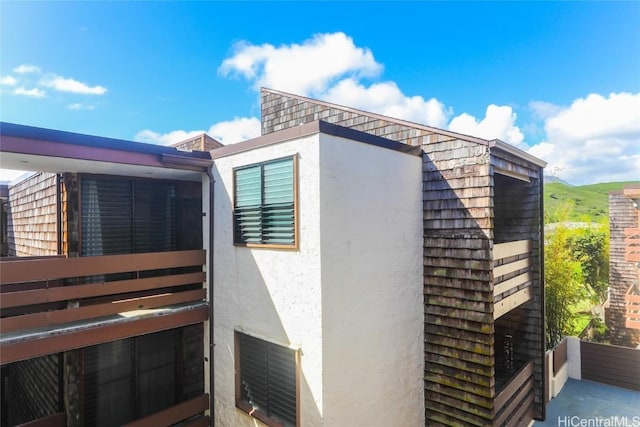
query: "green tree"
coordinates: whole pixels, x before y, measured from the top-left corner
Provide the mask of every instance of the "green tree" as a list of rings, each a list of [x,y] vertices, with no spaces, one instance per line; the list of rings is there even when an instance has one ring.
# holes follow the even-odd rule
[[[573,258],[569,244],[571,232],[566,226],[559,224],[547,234],[545,245],[545,299],[546,321],[546,342],[547,348],[553,348],[566,336],[572,333],[573,317],[571,308],[584,297],[581,288],[583,274],[580,263]]]
[[[601,304],[607,299],[609,272],[609,232],[607,224],[600,224],[595,227],[583,228],[576,230],[570,237],[568,243],[571,249],[571,255],[574,260],[580,262],[583,275],[583,282],[590,287],[591,301],[595,304]]]

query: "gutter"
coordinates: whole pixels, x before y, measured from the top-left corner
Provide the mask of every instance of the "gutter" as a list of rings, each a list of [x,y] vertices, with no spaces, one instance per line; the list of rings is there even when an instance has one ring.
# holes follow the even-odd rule
[[[213,163],[211,160],[206,170],[209,181],[209,230],[208,267],[209,278],[208,289],[208,298],[210,303],[209,324],[209,384],[210,382],[209,397],[210,426],[214,427],[215,419],[215,404],[214,400],[215,393],[214,358],[214,266],[214,188],[215,180],[212,173]]]
[[[545,232],[544,221],[544,169],[540,167],[539,174],[539,189],[540,211],[539,213],[541,220],[539,225],[540,229],[539,254],[540,266],[540,272],[541,318],[541,331],[540,329],[542,343],[540,356],[542,361],[542,369],[543,373],[542,378],[542,397],[543,402],[541,408],[542,421],[546,420],[546,402],[544,402],[544,392],[547,388],[547,378],[545,374],[546,340],[546,333],[545,329],[546,321],[545,298],[545,273],[544,252]]]

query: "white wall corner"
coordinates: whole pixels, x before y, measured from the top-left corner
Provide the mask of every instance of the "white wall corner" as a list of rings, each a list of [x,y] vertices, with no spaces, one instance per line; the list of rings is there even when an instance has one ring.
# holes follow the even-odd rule
[[[581,343],[579,338],[575,337],[567,337],[567,355],[568,373],[568,377],[574,379],[581,380],[581,358],[580,349]]]

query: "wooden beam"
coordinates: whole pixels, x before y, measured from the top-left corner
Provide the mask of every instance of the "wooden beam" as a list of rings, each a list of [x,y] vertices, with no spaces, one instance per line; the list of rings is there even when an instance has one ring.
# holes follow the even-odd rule
[[[102,283],[88,284],[42,289],[1,293],[0,298],[0,309],[69,300],[78,299],[156,289],[200,283],[204,282],[206,274],[202,272],[181,274],[140,279],[135,279]]]
[[[530,253],[532,249],[532,244],[531,240],[519,240],[521,241],[516,241],[498,244],[495,244],[493,250],[493,259],[495,260],[517,255]]]
[[[200,414],[209,409],[209,394],[204,394],[148,416],[124,425],[124,427],[153,427],[161,425],[173,425],[193,416]]]
[[[191,250],[185,251],[161,252],[137,254],[109,255],[102,256],[69,258],[45,257],[37,259],[23,260],[15,259],[7,261],[0,261],[0,284],[53,280],[63,278],[89,276],[117,273],[160,269],[201,265],[205,265],[205,250]]]
[[[106,325],[64,334],[47,336],[43,338],[0,345],[0,365],[45,355],[89,346],[131,337],[203,322],[209,319],[209,305],[203,306],[174,313],[148,317],[136,320]]]
[[[527,287],[505,298],[494,304],[494,320],[509,312],[515,308],[525,303],[533,298],[533,291],[532,287]]]
[[[493,295],[497,296],[511,289],[526,283],[530,283],[532,280],[532,276],[531,272],[526,272],[507,280],[494,285]]]
[[[494,277],[499,277],[523,269],[531,267],[531,257],[526,258],[509,263],[498,266],[494,268]]]
[[[0,332],[4,333],[44,327],[83,320],[92,319],[135,310],[141,310],[161,307],[206,299],[206,289],[199,289],[191,291],[163,294],[127,299],[104,304],[92,305],[60,310],[49,311],[10,317],[0,319]]]
[[[67,425],[66,414],[63,412],[54,414],[32,421],[15,426],[17,427],[66,427]]]
[[[523,367],[520,370],[502,389],[496,396],[494,400],[494,407],[497,413],[499,412],[513,395],[534,373],[534,365],[532,360]]]

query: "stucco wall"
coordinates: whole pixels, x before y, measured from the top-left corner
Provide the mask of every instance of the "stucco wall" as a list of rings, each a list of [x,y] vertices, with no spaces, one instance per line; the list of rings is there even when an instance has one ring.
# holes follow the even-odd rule
[[[215,405],[215,425],[228,426],[243,426],[256,425],[251,418],[235,407],[234,330],[238,330],[278,344],[301,349],[301,373],[300,408],[303,426],[322,425],[322,353],[320,256],[318,146],[318,134],[295,141],[287,142],[215,160],[215,174],[214,279]],[[298,153],[299,203],[299,250],[253,249],[233,246],[232,197],[232,168],[277,158]]]
[[[302,426],[424,425],[421,168],[421,158],[322,134],[315,135],[217,159],[215,163],[215,299],[214,304],[216,425],[255,425],[254,421],[234,406],[234,354],[233,331],[239,330],[267,340],[301,349],[300,420]],[[232,211],[232,168],[298,153],[299,201],[299,250],[254,249],[233,246]]]
[[[320,148],[321,242],[323,329],[323,352],[324,426],[424,426],[424,360],[422,258],[422,159],[418,157],[322,134]]]

